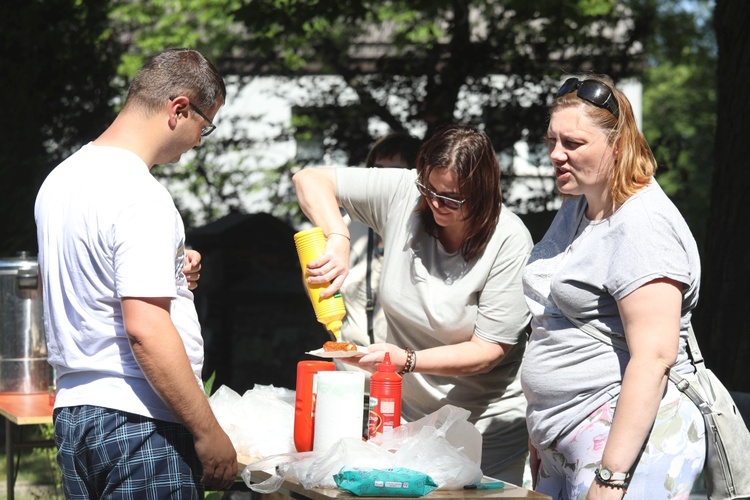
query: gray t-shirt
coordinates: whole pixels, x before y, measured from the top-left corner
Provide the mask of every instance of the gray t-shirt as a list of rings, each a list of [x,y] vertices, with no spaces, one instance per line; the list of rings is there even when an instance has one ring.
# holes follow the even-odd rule
[[[425,232],[416,209],[421,198],[415,184],[416,172],[411,170],[342,168],[336,171],[337,194],[343,207],[352,218],[370,226],[384,238],[384,250],[379,291],[388,326],[388,341],[398,346],[420,350],[467,341],[475,334],[486,341],[515,345],[509,354],[491,372],[464,377],[429,375],[414,373],[403,376],[402,416],[410,422],[450,404],[471,411],[471,420],[483,435],[483,470],[486,475],[501,469],[527,450],[524,400],[519,379],[521,361],[526,344],[525,328],[531,318],[523,295],[521,276],[532,245],[530,234],[518,217],[503,206],[498,224],[484,253],[467,263],[459,253],[448,253],[437,240]]]
[[[584,197],[566,199],[543,239],[534,247],[523,277],[525,295],[533,316],[532,331],[522,371],[523,388],[528,402],[527,418],[532,442],[539,448],[547,448],[558,437],[568,432],[599,406],[619,395],[622,378],[630,355],[604,344],[576,328],[564,315],[589,323],[605,332],[622,335],[623,327],[616,302],[641,286],[655,279],[666,277],[684,283],[679,351],[675,370],[684,374],[692,373],[693,369],[686,353],[687,330],[693,309],[697,303],[700,278],[700,263],[696,243],[684,219],[654,179],[650,185],[631,197],[609,218],[591,222],[583,216],[587,205]]]

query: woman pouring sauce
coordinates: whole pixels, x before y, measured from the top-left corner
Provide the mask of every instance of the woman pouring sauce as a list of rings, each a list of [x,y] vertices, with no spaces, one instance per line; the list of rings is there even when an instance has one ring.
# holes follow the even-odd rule
[[[403,374],[402,417],[412,422],[449,404],[470,410],[470,420],[483,435],[482,473],[520,486],[527,452],[526,440],[525,403],[518,377],[526,343],[525,330],[530,318],[520,279],[532,246],[530,234],[518,217],[503,206],[500,185],[500,170],[496,154],[487,135],[469,127],[452,125],[438,131],[420,148],[416,169],[305,168],[293,177],[301,209],[328,237],[325,256],[307,266],[311,284],[332,283],[321,295],[330,296],[340,288],[348,272],[349,252],[348,234],[340,206],[353,218],[373,228],[383,238],[384,249],[379,296],[388,325],[387,342],[370,345],[368,354],[358,358],[347,358],[347,362],[374,372],[386,353]]]

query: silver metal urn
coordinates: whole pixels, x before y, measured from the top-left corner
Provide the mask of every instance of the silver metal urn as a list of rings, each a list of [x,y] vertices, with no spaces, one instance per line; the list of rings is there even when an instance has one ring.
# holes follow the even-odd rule
[[[53,381],[53,371],[47,360],[47,350],[44,326],[42,297],[37,260],[25,252],[20,252],[17,257],[0,258],[0,393],[32,393],[47,392]]]

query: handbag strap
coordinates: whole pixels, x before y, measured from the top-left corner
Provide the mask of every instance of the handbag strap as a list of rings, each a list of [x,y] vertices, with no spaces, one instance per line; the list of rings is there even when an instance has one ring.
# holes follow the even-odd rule
[[[702,369],[705,367],[704,359],[693,330],[692,323],[688,324],[688,337],[687,342],[688,350],[688,354],[693,363],[696,367]]]
[[[698,408],[702,414],[708,414],[712,413],[711,407],[703,396],[696,389],[690,382],[677,372],[669,370],[669,379],[676,385],[677,389],[684,393]],[[615,337],[606,333],[591,325],[570,317],[566,315],[567,319],[585,333],[607,345],[623,351],[630,352],[626,342],[622,337]],[[688,328],[688,353],[696,369],[698,376],[705,368],[705,364],[693,330],[691,323]]]
[[[596,339],[621,351],[630,352],[625,339],[619,336],[615,337],[601,331],[592,325],[582,322],[563,313],[567,319],[581,330]],[[703,414],[711,413],[711,408],[707,401],[695,388],[691,383],[679,374],[670,369],[669,378],[676,386],[682,392],[696,405]],[[687,353],[696,370],[696,376],[700,379],[708,379],[707,371],[704,360],[692,327],[692,322],[688,326]],[[570,251],[577,232],[577,229],[572,236],[565,251],[566,256]],[[582,209],[575,227],[579,228],[583,218],[584,212]]]
[[[374,334],[373,316],[374,308],[374,304],[371,281],[372,267],[372,263],[375,244],[374,230],[368,227],[367,261],[366,259],[366,306],[365,306],[367,322],[367,332],[371,344],[375,343]]]

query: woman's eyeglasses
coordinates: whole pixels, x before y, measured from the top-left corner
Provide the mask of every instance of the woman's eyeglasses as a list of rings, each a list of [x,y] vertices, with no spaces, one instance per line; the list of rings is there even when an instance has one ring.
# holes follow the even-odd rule
[[[459,209],[465,202],[465,200],[456,200],[436,193],[426,187],[418,181],[414,181],[421,195],[430,200],[431,201],[437,201],[439,206],[455,211]]]
[[[619,107],[610,87],[603,83],[596,80],[586,80],[582,81],[575,78],[570,78],[565,81],[556,94],[555,99],[577,90],[577,96],[582,99],[600,108],[606,109],[612,113],[615,118],[619,118]]]

